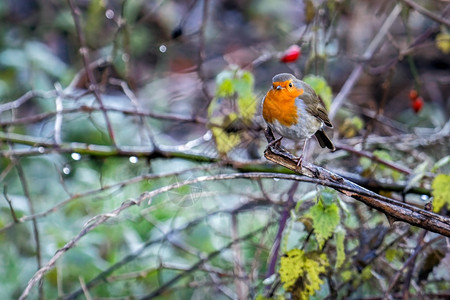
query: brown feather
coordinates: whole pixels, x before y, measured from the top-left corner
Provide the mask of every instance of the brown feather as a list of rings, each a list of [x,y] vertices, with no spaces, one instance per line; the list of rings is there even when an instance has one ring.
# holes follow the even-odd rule
[[[322,148],[326,148],[325,147],[332,150],[333,151],[335,151],[335,146],[326,134],[322,129],[319,129],[315,134],[316,137],[319,143]]]

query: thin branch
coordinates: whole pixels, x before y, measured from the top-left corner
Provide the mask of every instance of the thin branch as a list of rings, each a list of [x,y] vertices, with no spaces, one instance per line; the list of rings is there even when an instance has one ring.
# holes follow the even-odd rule
[[[403,274],[403,271],[413,263],[414,263],[416,259],[418,254],[420,253],[427,247],[438,241],[443,239],[443,237],[441,236],[437,236],[428,242],[424,244],[423,237],[419,239],[418,244],[414,250],[413,254],[408,258],[401,268],[390,281],[390,283],[389,287],[385,292],[385,296],[388,296],[390,292],[394,287],[397,282],[400,278],[401,274]]]
[[[152,180],[181,175],[185,173],[190,173],[196,170],[203,170],[208,168],[212,166],[205,167],[193,168],[179,171],[160,174],[147,174],[136,176],[121,182],[115,183],[108,185],[104,185],[99,188],[86,191],[81,193],[77,193],[72,195],[68,198],[62,201],[42,212],[33,214],[28,216],[24,216],[18,219],[17,219],[17,223],[23,223],[28,221],[37,219],[45,217],[52,213],[57,211],[64,206],[73,201],[84,198],[89,196],[93,196],[104,192],[109,190],[120,189],[125,187],[131,184],[140,182],[146,180]],[[16,222],[11,222],[0,229],[0,233],[12,227]]]
[[[413,274],[418,255],[415,255],[411,262],[407,267],[407,271],[404,278],[403,289],[403,299],[407,300],[408,298],[409,300],[409,291]],[[422,230],[417,240],[417,245],[415,251],[421,251],[420,249],[422,246],[424,241],[425,235],[426,237],[427,232],[426,230]],[[394,282],[390,285],[395,284]]]
[[[111,77],[110,82],[110,83],[114,85],[120,86],[125,95],[127,96],[131,103],[134,107],[135,111],[139,111],[143,110],[136,96],[125,81],[112,78]],[[139,116],[140,118],[140,122],[141,126],[138,128],[146,128],[147,132],[148,138],[153,147],[157,148],[157,144],[154,138],[153,130],[151,128],[148,123],[144,120],[143,116]]]
[[[384,159],[380,158],[373,154],[369,152],[361,150],[358,150],[353,147],[340,143],[336,143],[336,149],[339,149],[344,150],[348,152],[356,154],[356,155],[368,158],[371,160],[384,165],[396,171],[409,175],[413,173],[413,170],[398,164],[394,162],[388,161]]]
[[[362,73],[364,65],[372,58],[376,51],[381,45],[385,40],[384,38],[388,32],[390,28],[401,11],[401,5],[397,3],[374,38],[369,45],[364,53],[362,57],[363,61],[362,61],[356,65],[338,94],[334,99],[331,105],[330,110],[329,117],[331,121],[336,116],[337,112],[344,102],[347,96]]]
[[[269,227],[275,223],[275,221],[271,221],[265,226],[261,228],[251,232],[237,239],[235,239],[230,242],[223,247],[217,250],[212,252],[206,257],[201,259],[196,263],[192,265],[190,269],[185,272],[175,276],[156,290],[149,294],[148,294],[141,298],[143,300],[147,299],[151,299],[160,295],[168,288],[184,277],[188,275],[200,267],[204,263],[209,261],[219,255],[225,250],[233,246],[233,244],[241,242],[251,238],[256,234],[263,232]]]
[[[29,281],[27,285],[19,299],[19,300],[23,300],[27,298],[31,290],[43,277],[47,272],[53,268],[55,264],[69,249],[73,248],[80,239],[88,233],[111,218],[117,217],[122,211],[128,208],[137,204],[135,201],[126,201],[118,208],[109,213],[96,216],[88,221],[88,222],[81,232],[72,239],[56,252],[56,253],[45,266],[38,270]]]
[[[409,134],[399,134],[391,136],[370,136],[366,139],[365,144],[368,145],[379,144],[381,145],[386,144],[390,144],[394,145],[399,148],[409,151],[414,148],[431,146],[436,144],[440,144],[447,141],[450,135],[450,120],[441,127],[442,128],[432,129],[428,128],[420,132]],[[359,144],[361,141],[360,137],[355,138],[351,138],[344,140],[346,144],[352,145]]]
[[[36,97],[49,98],[56,95],[56,91],[44,92],[40,92],[32,90],[31,90],[15,100],[4,104],[0,104],[0,114],[5,111],[6,111],[19,108],[22,105],[28,101]]]
[[[109,112],[115,112],[122,113],[126,115],[148,117],[156,119],[178,122],[187,122],[201,124],[209,124],[212,126],[220,126],[217,124],[210,124],[207,119],[198,116],[194,117],[187,117],[182,115],[170,113],[159,113],[153,112],[146,110],[140,109],[140,110],[128,108],[122,108],[105,106],[105,110]],[[47,112],[45,113],[37,114],[30,116],[16,119],[12,120],[0,120],[0,125],[3,126],[18,125],[29,124],[38,122],[43,121],[56,115],[58,112]],[[83,105],[82,106],[73,108],[68,108],[61,110],[62,114],[84,113],[88,113],[92,112],[103,111],[98,107]],[[67,93],[63,96],[66,97]]]
[[[63,115],[62,113],[63,107],[62,98],[61,96],[62,88],[60,84],[56,82],[55,86],[55,90],[56,90],[58,94],[55,100],[56,115],[54,125],[54,140],[56,144],[62,144],[61,133],[63,119]]]
[[[77,6],[74,2],[74,0],[68,0],[69,5],[75,25],[75,27],[80,46],[80,53],[82,57],[83,63],[88,80],[91,85],[90,89],[92,90],[94,95],[96,99],[99,104],[104,116],[108,132],[112,142],[114,146],[117,146],[115,139],[115,135],[109,118],[107,112],[105,108],[100,94],[98,90],[97,84],[91,68],[90,69],[88,50],[83,30],[82,30],[79,16],[80,14],[79,8]]]
[[[236,288],[236,292],[238,299],[248,299],[249,295],[249,288],[245,281],[246,276],[242,264],[243,260],[242,255],[242,251],[241,247],[239,243],[236,243],[231,246],[234,256],[233,265],[234,263],[234,273],[236,276],[234,282]],[[231,214],[231,236],[233,240],[237,240],[239,235],[238,232],[238,218],[237,214]]]
[[[450,28],[450,23],[449,19],[446,19],[436,15],[418,4],[410,0],[399,0],[401,1],[415,10],[421,14],[443,25],[445,25]]]
[[[3,190],[3,194],[9,206],[11,212],[12,218],[13,216],[14,223],[19,223],[19,221],[16,214],[14,209],[12,205],[12,203],[7,193],[7,185],[5,185]]]
[[[33,214],[35,213],[34,207],[25,174],[21,165],[20,162],[16,162],[15,165],[22,187],[23,191],[29,207],[30,213]],[[33,233],[36,246],[36,251],[37,269],[39,270],[42,266],[42,257],[40,242],[40,235],[37,220],[32,220]],[[43,285],[39,284],[39,299],[44,299],[44,294]]]
[[[202,92],[206,100],[204,105],[197,111],[201,113],[204,112],[208,107],[212,100],[212,96],[209,94],[206,83],[206,80],[203,68],[203,64],[206,57],[205,48],[205,30],[207,22],[209,9],[209,0],[203,0],[203,4],[202,21],[200,26],[199,35],[198,57],[197,72],[199,78],[201,82],[201,86]]]
[[[75,142],[56,144],[49,139],[34,137],[11,133],[0,132],[0,140],[7,141],[19,144],[33,146],[33,148],[29,149],[12,150],[8,151],[4,150],[0,151],[0,156],[9,157],[13,155],[18,157],[40,155],[53,152],[62,153],[78,153],[82,155],[101,156],[116,156],[127,157],[132,156],[152,158],[170,158],[174,157],[190,159],[200,162],[215,162],[219,159],[214,156],[209,156],[190,151],[180,151],[177,146],[173,147],[167,146],[159,146],[159,149],[150,150],[148,146],[131,146],[118,148],[111,146],[99,145]]]
[[[303,165],[308,172],[308,177],[304,175],[293,175],[273,173],[245,173],[223,174],[208,176],[203,176],[166,186],[142,194],[137,200],[124,202],[120,207],[109,213],[100,215],[91,219],[82,231],[55,254],[46,265],[37,272],[31,278],[20,299],[25,299],[30,292],[32,287],[51,269],[59,258],[67,251],[73,247],[83,236],[109,219],[117,216],[124,210],[132,206],[141,204],[143,202],[148,200],[151,205],[151,199],[159,194],[187,185],[208,181],[239,179],[257,179],[266,178],[271,179],[276,178],[281,179],[294,180],[313,183],[331,187],[372,207],[398,220],[404,221],[416,226],[450,237],[450,218],[438,215],[389,198],[378,195],[354,184],[333,173],[305,162]],[[289,153],[287,157],[284,155],[274,155],[266,150],[265,154],[267,158],[297,170],[296,162]],[[159,288],[163,290],[185,275],[181,274]],[[192,267],[195,268],[207,261],[203,259]],[[160,293],[156,291],[148,296],[149,297]]]
[[[408,186],[408,182],[398,182],[398,181],[394,183],[390,182],[377,180],[372,178],[363,177],[353,172],[349,172],[339,171],[337,174],[344,178],[370,190],[374,192],[379,193],[379,191],[398,192],[398,193],[411,194],[424,195],[431,196],[432,194],[431,190],[425,187],[414,186],[406,190]]]
[[[158,238],[150,240],[146,242],[138,249],[111,266],[107,269],[99,274],[93,279],[86,283],[86,288],[89,289],[94,287],[103,282],[105,282],[108,276],[125,265],[134,260],[138,257],[149,247],[155,244],[162,242],[168,238],[188,229],[199,224],[208,218],[209,218],[218,214],[227,213],[232,213],[236,210],[242,209],[240,207],[232,211],[228,210],[220,210],[213,212],[208,215],[199,217],[167,232],[162,236]],[[63,299],[68,300],[72,300],[76,298],[83,293],[82,288],[68,295]]]
[[[296,181],[292,185],[288,192],[288,200],[281,215],[279,222],[279,227],[277,233],[275,237],[274,244],[272,248],[270,260],[266,277],[267,278],[271,277],[275,272],[276,264],[278,261],[279,253],[282,239],[284,231],[287,221],[289,218],[291,209],[295,206],[294,195],[298,187],[299,183],[300,182]],[[266,287],[266,291],[269,291],[272,286],[268,285]]]

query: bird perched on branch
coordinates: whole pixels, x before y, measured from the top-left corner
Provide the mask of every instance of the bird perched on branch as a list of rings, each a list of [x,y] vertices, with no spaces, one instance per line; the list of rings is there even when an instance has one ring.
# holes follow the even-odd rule
[[[332,142],[323,130],[323,126],[333,127],[328,117],[327,112],[321,100],[311,86],[295,77],[293,74],[283,73],[273,77],[272,82],[272,87],[267,93],[262,102],[262,113],[263,117],[270,128],[281,137],[271,142],[269,145],[280,145],[283,137],[295,140],[304,140],[303,150],[301,155],[298,160],[297,166],[301,167],[306,143],[312,135],[315,135],[322,149],[326,147],[334,151],[335,147]]]

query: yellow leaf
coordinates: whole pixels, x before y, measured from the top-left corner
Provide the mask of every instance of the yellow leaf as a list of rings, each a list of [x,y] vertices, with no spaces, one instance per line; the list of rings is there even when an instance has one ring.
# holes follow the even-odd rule
[[[217,150],[220,154],[226,154],[230,151],[236,146],[240,143],[240,137],[238,134],[234,133],[226,133],[223,129],[216,127],[215,127],[211,129],[216,142]]]
[[[310,252],[312,253],[306,253],[302,250],[298,249],[291,250],[281,257],[280,264],[280,280],[283,282],[285,290],[295,295],[294,298],[303,299],[307,299],[316,293],[323,281],[320,276],[326,273],[326,269],[329,265],[328,259],[324,253]]]
[[[446,54],[450,53],[450,34],[442,32],[436,35],[436,47],[441,50],[444,54]]]
[[[447,206],[447,208],[450,208],[450,175],[442,174],[440,174],[436,176],[437,177],[433,180],[432,187],[434,200],[433,201],[433,210],[434,212],[438,212],[440,211],[442,207]]]

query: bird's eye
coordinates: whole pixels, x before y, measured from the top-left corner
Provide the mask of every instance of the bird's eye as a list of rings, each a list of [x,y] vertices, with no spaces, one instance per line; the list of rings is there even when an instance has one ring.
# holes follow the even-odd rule
[[[293,87],[293,83],[291,81],[289,84],[289,87]]]

